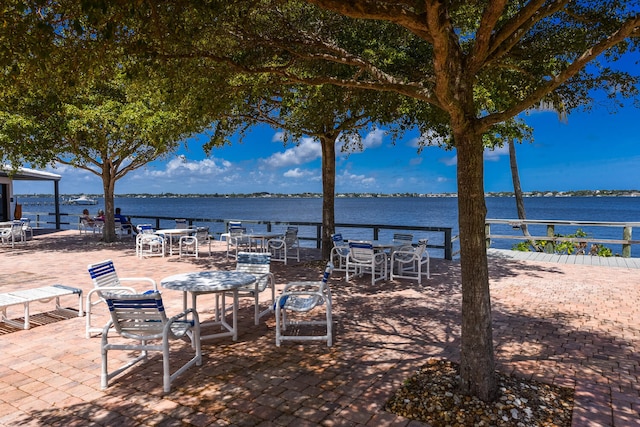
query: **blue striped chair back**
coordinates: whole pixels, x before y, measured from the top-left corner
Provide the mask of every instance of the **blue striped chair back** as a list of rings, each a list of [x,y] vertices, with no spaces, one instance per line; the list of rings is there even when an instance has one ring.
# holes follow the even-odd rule
[[[112,260],[106,260],[95,264],[88,265],[88,271],[93,282],[95,287],[110,286],[117,286],[121,284],[116,273],[115,267]]]

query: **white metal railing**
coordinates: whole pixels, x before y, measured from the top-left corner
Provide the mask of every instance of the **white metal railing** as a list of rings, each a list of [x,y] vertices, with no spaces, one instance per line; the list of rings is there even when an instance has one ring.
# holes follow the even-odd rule
[[[558,242],[567,242],[579,244],[587,244],[589,243],[622,245],[622,257],[630,257],[632,245],[640,244],[640,240],[632,240],[632,233],[633,227],[640,227],[640,222],[617,222],[595,221],[551,220],[531,220],[509,219],[486,219],[485,224],[486,244],[489,249],[492,240],[501,239],[507,239],[523,241],[531,240],[547,242],[546,250],[550,251],[554,244]],[[620,228],[621,239],[616,239],[586,236],[587,237],[578,237],[558,236],[556,232],[556,227],[565,226],[584,228]],[[536,235],[524,236],[520,231],[525,223],[530,232],[533,228],[543,226],[547,232],[543,235]],[[500,225],[500,228],[505,234],[492,234],[492,225]],[[506,235],[506,230],[518,230],[518,233],[510,234]]]

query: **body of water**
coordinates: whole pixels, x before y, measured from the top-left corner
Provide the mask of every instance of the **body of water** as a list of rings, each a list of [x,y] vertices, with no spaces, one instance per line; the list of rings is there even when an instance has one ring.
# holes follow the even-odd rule
[[[322,222],[322,200],[318,198],[152,198],[116,197],[114,206],[122,208],[123,214],[136,217],[155,216],[174,218],[197,218],[295,222]],[[446,227],[452,228],[454,236],[458,235],[457,214],[457,197],[433,197],[429,198],[335,198],[335,223]],[[623,222],[640,222],[640,197],[531,197],[525,199],[526,219]],[[487,202],[488,218],[501,219],[516,219],[517,215],[514,197],[488,197]],[[18,203],[22,204],[25,215],[34,219],[34,213],[49,213],[53,211],[52,198],[42,198],[18,196]],[[594,237],[610,239],[622,239],[622,230],[618,228],[604,228],[582,229]],[[104,207],[103,198],[98,198],[98,205],[89,206],[61,205],[61,212],[77,216],[87,207],[92,215]],[[371,238],[370,231],[342,230],[346,238]],[[223,232],[223,223],[198,223],[195,225],[209,225],[213,232]],[[511,248],[514,241],[494,241],[492,248]],[[576,227],[556,227],[556,232],[564,235],[576,233]],[[530,227],[531,235],[546,235],[546,228]],[[64,228],[77,228],[77,218],[70,216]],[[499,226],[492,226],[492,233],[513,234],[513,230],[501,231]],[[301,235],[315,236],[315,227],[308,230],[300,230]],[[442,240],[442,234],[430,236],[415,236],[416,241],[419,237]],[[633,256],[640,256],[640,248],[633,248]],[[614,253],[619,253],[622,248],[610,245]],[[166,221],[161,227],[173,227],[172,221]],[[133,218],[134,223],[149,222]],[[53,221],[53,217],[48,217],[46,221]],[[388,237],[381,232],[381,238]]]

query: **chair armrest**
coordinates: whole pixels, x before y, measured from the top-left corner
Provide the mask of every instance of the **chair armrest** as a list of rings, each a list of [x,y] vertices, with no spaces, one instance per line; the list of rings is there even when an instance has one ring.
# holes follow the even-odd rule
[[[272,272],[268,273],[260,274],[253,274],[256,276],[256,280],[253,284],[237,288],[239,292],[261,292],[270,287],[275,290],[275,278]]]
[[[109,319],[107,323],[105,325],[103,329],[102,336],[101,340],[102,342],[101,348],[104,348],[107,343],[109,330],[112,326],[113,324],[113,320]]]
[[[119,278],[120,281],[130,281],[128,282],[135,281],[140,281],[147,282],[151,283],[154,289],[154,290],[158,291],[158,289],[157,284],[155,280],[147,277],[129,277],[125,278]]]
[[[300,281],[298,282],[291,282],[285,285],[282,294],[286,293],[303,292],[315,292],[322,291],[326,286],[324,282],[320,281]]]
[[[279,249],[285,246],[285,242],[283,239],[277,238],[272,238],[274,239],[269,239],[267,242],[267,246],[275,249]]]
[[[168,325],[177,321],[182,318],[186,318],[187,315],[192,314],[194,319],[194,323],[198,324],[199,322],[199,318],[198,314],[196,310],[192,308],[189,308],[174,316],[168,319],[167,324]]]
[[[414,251],[404,251],[398,250],[400,251],[394,251],[391,256],[391,261],[409,262],[414,260],[417,259],[416,255]]]
[[[387,257],[387,254],[384,252],[373,253],[375,254],[373,256],[374,260],[379,258],[380,259],[386,261]]]
[[[119,292],[125,290],[131,293],[131,294],[135,294],[137,292],[134,288],[122,286],[103,286],[105,287],[94,288],[90,290],[89,291],[86,296],[86,298],[88,302],[91,300],[91,296],[96,293],[100,292],[117,291]]]
[[[200,328],[199,317],[197,312],[194,308],[189,308],[178,314],[168,319],[166,323],[163,328],[163,340],[166,344],[168,336],[178,337],[178,338],[183,336],[193,327]],[[179,330],[178,335],[172,327],[174,323],[188,324],[188,327]],[[192,321],[184,320],[179,320],[184,318],[191,313],[193,319]]]

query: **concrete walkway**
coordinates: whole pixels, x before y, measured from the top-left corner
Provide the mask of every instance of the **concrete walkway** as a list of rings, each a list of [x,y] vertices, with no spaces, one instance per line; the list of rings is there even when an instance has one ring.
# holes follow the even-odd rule
[[[170,394],[162,394],[161,359],[157,356],[115,379],[106,391],[100,389],[100,339],[84,339],[84,319],[52,311],[53,304],[33,304],[32,330],[19,330],[0,323],[0,426],[206,426],[211,425],[258,426],[416,426],[425,425],[382,411],[387,399],[429,356],[459,361],[460,331],[460,270],[457,262],[433,259],[431,279],[421,286],[411,281],[393,281],[372,286],[367,276],[347,283],[339,272],[329,280],[334,294],[335,345],[329,348],[320,343],[286,343],[276,348],[273,316],[254,326],[248,299],[242,302],[239,340],[226,338],[205,342],[203,366],[193,367],[176,381]],[[640,426],[640,288],[637,271],[629,267],[611,267],[518,260],[493,254],[489,257],[496,357],[499,370],[576,389],[573,426]],[[226,258],[223,244],[216,242],[212,256],[198,259],[161,258],[137,259],[132,240],[112,245],[100,244],[95,236],[69,231],[40,236],[15,250],[0,246],[0,292],[37,287],[58,283],[82,288],[85,292],[92,288],[85,265],[112,258],[121,277],[144,276],[160,281],[163,277],[187,271],[234,268],[234,262]],[[292,280],[318,280],[323,268],[316,251],[304,251],[302,262],[287,266],[275,262],[272,267],[279,289]],[[182,302],[180,293],[164,289],[163,296],[169,315],[179,312]],[[203,296],[197,301],[205,319],[212,315]],[[113,366],[127,356],[126,352],[111,352]],[[19,319],[22,310],[10,307],[8,316]],[[69,297],[68,307],[75,307],[76,301]]]

